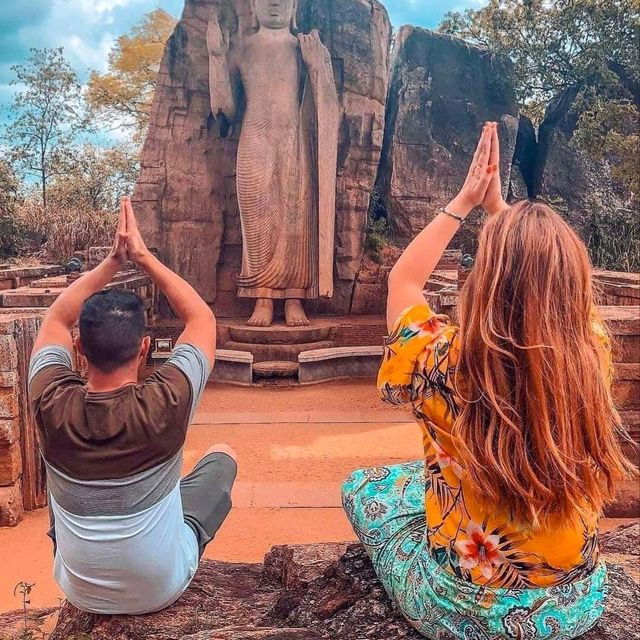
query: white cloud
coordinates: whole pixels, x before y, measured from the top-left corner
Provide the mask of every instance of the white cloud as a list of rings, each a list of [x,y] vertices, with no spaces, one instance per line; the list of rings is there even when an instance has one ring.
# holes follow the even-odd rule
[[[88,38],[75,34],[70,35],[62,40],[61,44],[64,48],[67,56],[74,67],[81,73],[90,68],[103,72],[106,70],[108,62],[108,55],[115,41],[115,37],[109,33],[105,33],[100,36],[100,40],[97,44],[92,37]]]

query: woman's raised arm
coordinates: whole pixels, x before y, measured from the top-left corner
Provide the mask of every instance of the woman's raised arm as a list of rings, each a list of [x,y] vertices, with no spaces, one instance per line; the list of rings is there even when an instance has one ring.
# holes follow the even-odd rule
[[[425,284],[433,272],[450,242],[469,213],[476,207],[483,204],[493,177],[498,171],[498,163],[492,163],[492,148],[494,137],[497,142],[497,123],[487,123],[484,128],[466,180],[460,192],[430,224],[415,238],[402,255],[390,273],[387,309],[387,323],[390,331],[401,313],[408,307],[426,303],[423,292]]]

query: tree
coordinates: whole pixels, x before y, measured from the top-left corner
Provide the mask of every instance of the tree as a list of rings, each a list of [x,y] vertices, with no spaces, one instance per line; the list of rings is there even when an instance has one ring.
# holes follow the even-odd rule
[[[576,102],[576,113],[579,117],[574,143],[579,144],[595,159],[605,156],[612,162],[614,178],[637,195],[638,121],[640,102],[640,68],[637,63],[640,28],[640,2],[636,0],[490,0],[483,9],[448,13],[440,27],[440,31],[482,44],[493,52],[508,56],[514,63],[516,90],[524,111],[537,123],[543,120],[546,104],[569,87],[583,87]]]
[[[18,200],[18,196],[20,187],[20,182],[11,165],[4,159],[0,158],[0,215],[10,215],[13,211]]]
[[[131,193],[139,170],[139,161],[137,149],[128,143],[109,148],[103,148],[88,144],[76,148],[74,153],[65,161],[64,169],[52,183],[50,190],[50,201],[61,207],[74,207],[80,210],[112,213],[118,211],[120,198],[125,194]]]
[[[43,207],[47,206],[48,185],[53,178],[59,174],[59,169],[70,150],[70,146],[80,133],[87,130],[88,124],[83,106],[81,90],[77,76],[66,60],[62,48],[50,49],[32,49],[26,65],[17,65],[12,67],[15,77],[10,84],[19,87],[10,110],[10,120],[4,138],[9,148],[12,160],[17,169],[37,180]]]
[[[481,44],[493,51],[507,56],[515,62],[516,87],[522,104],[533,106],[544,104],[564,90],[596,75],[609,86],[624,91],[631,97],[635,83],[636,100],[640,99],[637,93],[637,85],[640,75],[637,65],[637,51],[640,23],[640,5],[637,0],[491,0],[483,9],[448,13],[440,27],[440,31],[468,39]]]
[[[175,19],[162,9],[157,9],[144,16],[142,20],[132,28],[129,33],[119,37],[109,56],[109,69],[104,75],[95,71],[91,74],[87,94],[87,100],[97,113],[114,125],[132,128],[138,140],[142,139],[148,125],[156,83],[156,79],[165,45],[176,24]]]
[[[5,258],[19,254],[22,237],[22,229],[16,219],[16,210],[19,200],[20,182],[11,165],[5,160],[0,158],[0,258]]]

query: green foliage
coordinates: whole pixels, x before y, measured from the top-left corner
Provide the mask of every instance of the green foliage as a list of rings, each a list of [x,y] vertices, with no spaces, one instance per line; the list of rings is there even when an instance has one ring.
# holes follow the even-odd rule
[[[617,211],[606,210],[594,212],[592,217],[590,233],[587,239],[587,244],[594,266],[602,269],[635,272],[640,271],[640,221],[636,210],[632,209],[616,210]]]
[[[386,219],[380,219],[376,220],[369,218],[366,232],[365,251],[368,256],[377,262],[381,260],[381,253],[384,247],[389,244],[388,235],[388,227]]]
[[[62,48],[52,49],[32,49],[26,64],[11,67],[16,77],[9,83],[19,87],[9,113],[10,121],[4,136],[4,142],[8,147],[13,165],[27,177],[35,178],[38,183],[43,207],[47,206],[47,192],[50,181],[59,175],[72,152],[71,145],[80,133],[87,130],[88,123],[83,105],[80,85],[77,77],[64,56]]]
[[[64,168],[52,183],[49,192],[49,200],[60,208],[75,208],[81,210],[115,212],[119,210],[120,198],[133,190],[139,169],[139,153],[133,145],[125,144],[110,148],[102,148],[88,144],[76,148],[75,152],[64,164]]]
[[[390,231],[388,221],[386,205],[383,199],[379,188],[376,186],[372,191],[368,215],[365,244],[365,253],[372,259],[377,262],[381,261],[381,253],[384,247],[390,244]]]
[[[638,194],[638,103],[640,99],[640,67],[638,63],[638,42],[640,35],[640,3],[636,0],[490,0],[483,9],[449,13],[440,27],[441,31],[480,43],[496,53],[507,56],[513,61],[517,94],[525,111],[535,123],[541,123],[547,103],[569,87],[578,86],[585,87],[576,105],[576,112],[581,113],[575,139],[594,159],[607,159],[612,165],[614,179],[634,194]]]
[[[141,140],[148,126],[158,71],[165,45],[176,24],[175,19],[161,8],[145,15],[140,22],[133,27],[129,33],[119,37],[109,56],[109,69],[104,75],[95,71],[91,74],[87,96],[87,100],[99,116],[117,126],[126,126],[133,129],[137,140]]]
[[[640,194],[640,138],[638,126],[638,110],[631,101],[624,99],[608,99],[596,94],[593,89],[583,96],[583,105],[576,132],[572,139],[572,144],[585,150],[592,159],[599,161],[610,161],[613,180],[633,194]]]
[[[514,62],[516,77],[516,88],[521,102],[534,108],[539,114],[542,106],[566,89],[596,74],[613,87],[621,83],[620,73],[625,72],[637,81],[640,77],[637,65],[637,46],[640,24],[640,6],[636,0],[490,0],[483,9],[448,13],[440,27],[441,31],[475,41],[500,54],[506,55]]]

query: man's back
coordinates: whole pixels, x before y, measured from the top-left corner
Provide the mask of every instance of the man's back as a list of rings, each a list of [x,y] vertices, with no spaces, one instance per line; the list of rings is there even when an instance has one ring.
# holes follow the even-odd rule
[[[208,379],[215,359],[216,323],[213,312],[188,283],[164,266],[144,244],[129,198],[123,200],[112,252],[97,266],[83,275],[62,292],[45,314],[33,350],[29,380],[29,393],[47,471],[51,521],[49,536],[53,539],[55,555],[54,575],[68,600],[80,608],[98,614],[141,614],[161,609],[175,601],[188,586],[206,546],[212,541],[231,509],[231,490],[238,472],[234,451],[225,444],[213,445],[190,474],[181,479],[182,451],[188,425]],[[142,384],[138,383],[140,366],[146,362],[151,341],[146,331],[146,307],[137,294],[117,287],[105,288],[128,259],[147,272],[185,327],[167,364]],[[72,369],[73,346],[87,361],[87,385]]]
[[[179,597],[190,581],[198,567],[199,547],[193,530],[184,520],[180,489],[182,450],[190,417],[205,386],[209,370],[206,356],[197,348],[183,343],[177,347],[168,363],[142,384],[130,384],[115,390],[97,393],[89,391],[82,380],[71,368],[71,355],[61,347],[46,347],[33,355],[30,376],[30,393],[47,472],[51,511],[55,524],[55,577],[70,601],[80,608],[98,613],[143,613],[163,608]]]

